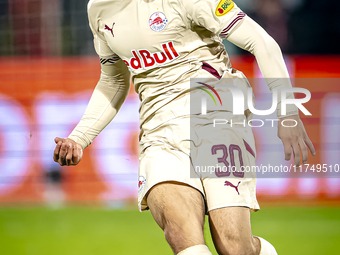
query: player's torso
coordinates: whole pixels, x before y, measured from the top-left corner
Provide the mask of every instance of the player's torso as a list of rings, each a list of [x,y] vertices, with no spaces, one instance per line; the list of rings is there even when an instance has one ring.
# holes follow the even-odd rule
[[[112,1],[112,8],[108,8],[103,12],[102,19],[102,23],[100,27],[111,49],[122,58],[126,60],[132,55],[130,51],[134,50],[138,51],[144,49],[154,53],[155,52],[162,51],[161,44],[169,41],[173,41],[178,37],[180,33],[185,33],[186,29],[184,26],[183,21],[176,17],[175,10],[167,7],[169,7],[169,3],[167,0],[165,7],[162,0],[150,1],[151,2],[144,1],[128,0],[126,1]],[[105,24],[111,28],[113,24],[113,36],[110,30],[105,29]]]
[[[137,74],[149,69],[167,65],[172,62],[180,63],[182,59],[188,62],[188,58],[198,60],[203,54],[190,54],[194,51],[209,44],[213,44],[218,45],[210,33],[202,28],[197,28],[202,32],[193,31],[192,25],[187,17],[187,13],[179,0],[158,0],[152,1],[122,0],[112,0],[108,1],[96,0],[92,3],[98,11],[96,11],[99,30],[104,36],[109,46],[129,67],[133,74]]]
[[[219,37],[206,29],[192,23],[180,0],[157,0],[153,1],[141,0],[92,0],[92,10],[89,10],[92,19],[97,21],[97,30],[103,35],[111,50],[121,58],[128,66],[132,74],[132,80],[141,100],[140,112],[141,124],[148,121],[154,113],[162,110],[166,112],[170,110],[180,115],[189,110],[188,100],[190,88],[189,82],[192,77],[212,76],[202,69],[203,62],[207,62],[221,74],[230,67],[229,59]],[[153,125],[158,123],[153,117]]]

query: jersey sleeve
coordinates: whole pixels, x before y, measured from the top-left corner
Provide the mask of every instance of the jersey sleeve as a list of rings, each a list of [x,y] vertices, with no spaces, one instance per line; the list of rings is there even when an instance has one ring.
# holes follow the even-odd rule
[[[116,62],[120,59],[118,55],[113,52],[109,46],[104,36],[99,30],[100,23],[100,19],[97,17],[98,13],[92,5],[93,0],[92,2],[91,0],[88,5],[88,13],[89,25],[91,29],[94,39],[94,47],[97,54],[99,55],[101,64],[112,64]]]
[[[243,19],[246,15],[232,0],[181,0],[184,6],[188,13],[188,17],[191,21],[200,26],[204,27],[215,34],[221,36],[219,37],[225,38],[241,23]]]

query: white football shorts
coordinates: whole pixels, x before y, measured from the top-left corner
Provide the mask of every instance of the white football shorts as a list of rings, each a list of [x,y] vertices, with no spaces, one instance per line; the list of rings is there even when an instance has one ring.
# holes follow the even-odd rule
[[[146,197],[149,191],[154,185],[164,182],[173,181],[187,184],[200,191],[205,199],[208,211],[224,207],[235,206],[247,207],[253,210],[258,210],[259,206],[256,197],[256,175],[248,170],[255,165],[255,157],[254,140],[251,128],[237,128],[226,125],[208,136],[206,135],[210,130],[205,118],[198,118],[194,121],[188,116],[181,116],[173,119],[151,130],[145,130],[141,140],[141,147],[139,177],[138,204],[141,211],[148,209]],[[235,121],[240,122],[246,116],[238,116]],[[224,116],[232,116],[231,113],[223,113]]]
[[[188,106],[188,99],[184,96],[163,107],[147,122],[142,124],[142,128],[140,136],[140,155],[138,201],[140,211],[148,210],[147,195],[151,188],[159,183],[171,181],[185,183],[201,192],[205,200],[208,211],[224,207],[237,206],[247,207],[253,210],[258,210],[259,206],[256,197],[256,174],[251,171],[255,164],[256,153],[253,133],[247,122],[253,115],[234,115],[229,111],[212,111],[204,115],[200,114],[182,115],[191,111]],[[235,73],[225,72],[224,77],[231,78],[238,81],[235,85],[246,89],[250,85],[242,73],[235,70]],[[217,125],[212,121],[218,119],[228,120],[228,122]],[[206,75],[204,70],[202,76]]]

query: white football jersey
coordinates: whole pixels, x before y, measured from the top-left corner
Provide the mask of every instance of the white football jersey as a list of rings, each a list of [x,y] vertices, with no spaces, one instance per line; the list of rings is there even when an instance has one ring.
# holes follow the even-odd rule
[[[241,22],[245,15],[231,0],[157,0],[153,1],[143,0],[139,1],[131,0],[91,0],[88,5],[88,10],[90,26],[94,35],[95,48],[102,64],[123,60],[130,69],[134,86],[141,99],[140,116],[142,124],[151,118],[158,110],[179,98],[190,93],[189,80],[203,70],[209,74],[219,78],[226,70],[231,68],[229,58],[222,43],[222,39],[228,36],[237,25]]]

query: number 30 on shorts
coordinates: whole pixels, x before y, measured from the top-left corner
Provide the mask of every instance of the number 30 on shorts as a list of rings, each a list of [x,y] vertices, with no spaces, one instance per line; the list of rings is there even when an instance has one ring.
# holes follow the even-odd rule
[[[236,171],[235,166],[236,168],[235,161],[235,152],[238,152],[238,157],[240,162],[240,166],[243,167],[243,161],[241,148],[237,145],[233,144],[230,144],[229,148],[229,155],[228,153],[228,149],[226,145],[222,144],[218,144],[220,145],[216,145],[212,146],[211,151],[214,156],[217,152],[217,151],[221,150],[223,154],[222,157],[218,158],[218,163],[223,163],[225,166],[225,170],[221,171],[217,170],[215,171],[215,175],[218,177],[226,177],[230,176],[231,172],[230,169],[235,169],[232,172],[235,177],[242,178],[244,177],[244,172],[238,172]],[[230,163],[226,160],[228,160],[228,154],[229,156],[230,154]]]

